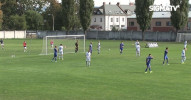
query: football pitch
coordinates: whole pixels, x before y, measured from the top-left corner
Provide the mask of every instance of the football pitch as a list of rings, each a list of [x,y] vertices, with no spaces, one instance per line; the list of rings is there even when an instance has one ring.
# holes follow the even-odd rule
[[[8,39],[4,40],[5,46],[4,50],[0,49],[0,100],[190,100],[191,96],[191,47],[189,43],[188,44],[186,54],[187,59],[185,64],[181,64],[181,53],[185,43],[165,42],[158,42],[159,47],[155,48],[144,48],[146,42],[140,41],[141,47],[141,56],[136,58],[134,41],[124,41],[124,50],[121,56],[119,52],[119,48],[120,40],[100,40],[101,44],[101,54],[97,55],[97,40],[90,40],[86,40],[86,51],[88,50],[88,46],[91,41],[93,42],[93,52],[90,67],[86,67],[85,60],[85,53],[80,53],[74,54],[72,53],[64,54],[64,60],[58,60],[58,62],[51,62],[53,55],[38,55],[41,53],[42,49],[43,40],[39,39],[27,40],[28,51],[24,53],[22,44],[24,40],[20,39]],[[145,61],[148,54],[152,54],[154,58],[151,63],[153,73],[149,73],[145,74],[144,71],[146,67]],[[163,59],[164,51],[167,46],[169,50],[168,56],[170,65],[162,65]]]

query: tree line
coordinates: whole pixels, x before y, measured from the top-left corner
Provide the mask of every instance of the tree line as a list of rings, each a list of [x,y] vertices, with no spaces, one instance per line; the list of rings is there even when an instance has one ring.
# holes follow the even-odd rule
[[[62,3],[60,3],[56,0],[0,0],[0,30],[65,30],[68,32],[71,30],[76,30],[83,29],[85,33],[86,31],[89,27],[94,6],[94,1],[92,0],[62,0]]]

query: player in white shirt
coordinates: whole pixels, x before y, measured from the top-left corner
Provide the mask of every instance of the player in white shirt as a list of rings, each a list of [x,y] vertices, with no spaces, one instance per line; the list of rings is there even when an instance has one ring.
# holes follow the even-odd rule
[[[59,52],[59,60],[61,57],[63,61],[63,45],[61,43],[58,50]]]
[[[89,49],[87,53],[86,51],[86,66],[90,66],[91,58],[91,54]]]
[[[141,45],[140,44],[138,40],[135,42],[135,47],[136,49],[137,45]]]
[[[184,48],[187,48],[187,41],[185,41],[184,46]]]
[[[186,51],[186,49],[185,47],[182,51],[182,55],[181,53],[182,58],[181,62],[183,65],[186,59],[186,53],[185,55]]]
[[[140,56],[140,46],[141,45],[137,44],[136,49],[136,56]]]
[[[101,46],[100,41],[98,41],[98,47],[97,45],[98,54],[100,54],[100,50]]]

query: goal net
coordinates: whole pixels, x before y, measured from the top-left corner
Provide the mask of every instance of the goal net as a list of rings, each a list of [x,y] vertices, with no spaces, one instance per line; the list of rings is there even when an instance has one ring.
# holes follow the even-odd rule
[[[63,47],[64,53],[75,53],[75,44],[77,40],[78,42],[78,52],[85,52],[85,35],[58,35],[56,36],[47,36],[43,38],[43,44],[42,51],[41,55],[44,55],[53,54],[54,51],[53,50],[56,45],[58,50],[59,47],[61,43],[62,44],[64,48]],[[51,43],[53,43],[53,46],[51,46]]]
[[[191,41],[191,33],[178,33],[177,35],[176,42],[182,42],[187,41]]]

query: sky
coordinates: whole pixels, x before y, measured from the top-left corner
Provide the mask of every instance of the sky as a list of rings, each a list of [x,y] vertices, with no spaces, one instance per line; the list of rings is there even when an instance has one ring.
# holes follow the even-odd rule
[[[106,4],[110,4],[108,3],[111,2],[111,4],[117,4],[117,2],[120,2],[120,4],[129,4],[129,2],[135,2],[135,0],[94,0],[95,7],[96,6],[101,6],[103,3],[104,1]],[[158,5],[162,5],[160,4],[165,5],[169,5],[170,4],[170,0],[155,0],[154,4]],[[190,5],[191,4],[191,0],[189,0]]]
[[[94,3],[96,7],[98,7],[104,4],[102,3],[105,2],[106,4],[110,4],[108,3],[111,2],[111,4],[117,4],[117,2],[120,2],[120,4],[129,4],[129,2],[135,2],[135,0],[94,0]],[[163,5],[169,5],[170,4],[169,1],[171,0],[155,0],[155,3],[154,4],[158,5],[162,4]],[[191,0],[189,0],[190,5],[191,4]],[[61,0],[57,0],[60,1],[61,3]]]

